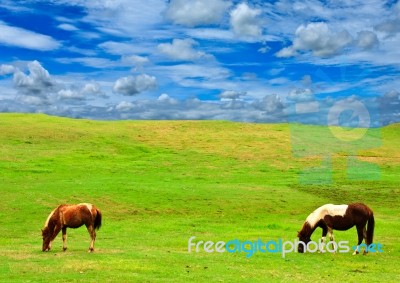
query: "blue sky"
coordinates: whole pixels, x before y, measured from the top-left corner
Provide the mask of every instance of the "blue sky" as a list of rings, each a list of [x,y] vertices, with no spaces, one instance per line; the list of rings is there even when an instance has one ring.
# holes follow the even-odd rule
[[[312,0],[296,1],[163,0],[88,0],[18,1],[0,0],[0,112],[30,112],[72,117],[99,119],[214,119],[253,122],[281,122],[290,121],[307,123],[367,127],[400,122],[399,80],[400,58],[400,1],[316,1]]]

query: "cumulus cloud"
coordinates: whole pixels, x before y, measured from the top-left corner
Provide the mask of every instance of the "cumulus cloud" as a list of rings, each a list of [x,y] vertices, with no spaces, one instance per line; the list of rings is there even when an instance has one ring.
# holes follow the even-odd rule
[[[257,9],[250,8],[246,3],[242,3],[237,5],[235,9],[230,12],[230,23],[233,30],[236,35],[243,37],[260,37],[262,34],[262,23],[259,17],[260,13],[261,15],[261,10]]]
[[[184,0],[171,0],[165,14],[166,18],[173,22],[173,23],[191,27],[203,25],[218,24],[221,20],[224,14],[231,5],[230,1],[220,0],[194,0],[190,1]]]
[[[390,36],[394,35],[400,32],[400,18],[395,18],[397,19],[393,19],[385,21],[379,24],[374,27],[375,30],[381,32],[388,34]]]
[[[0,44],[12,46],[16,46],[22,48],[37,50],[42,51],[47,51],[56,49],[60,47],[60,43],[49,36],[37,33],[21,28],[8,25],[1,21],[0,22]]]
[[[205,52],[197,51],[194,48],[195,45],[198,45],[198,43],[192,39],[173,39],[172,43],[163,43],[158,45],[158,50],[163,54],[173,60],[184,61],[194,61],[202,59],[209,59],[213,58],[212,55],[206,54]]]
[[[105,96],[105,95],[101,89],[99,84],[95,82],[91,82],[84,85],[81,91],[84,94],[91,94],[96,95]]]
[[[162,93],[157,99],[159,101],[163,101],[167,102],[171,104],[174,104],[179,103],[176,99],[172,98],[167,94],[166,93]]]
[[[51,78],[49,72],[41,66],[41,64],[37,60],[27,63],[29,74],[25,74],[19,70],[15,71],[13,79],[15,87],[22,92],[26,94],[45,95],[49,92],[56,86],[56,82]]]
[[[127,56],[123,56],[121,59],[122,64],[133,65],[134,67],[133,71],[139,71],[143,70],[144,65],[146,65],[150,63],[150,61],[147,57],[135,55],[131,55]]]
[[[256,101],[252,103],[255,108],[263,111],[268,114],[270,114],[277,113],[282,114],[282,112],[285,107],[282,101],[281,97],[275,94],[270,94],[272,95],[268,95],[264,96],[261,100],[256,100]]]
[[[148,57],[141,56],[135,55],[131,55],[129,56],[123,56],[122,58],[122,62],[127,63],[129,63],[138,66],[142,66],[150,62],[148,58]]]
[[[246,95],[246,92],[242,92],[231,90],[225,90],[219,95],[222,100],[233,100],[238,99],[243,96]]]
[[[18,97],[17,100],[20,103],[31,106],[40,106],[49,105],[47,98],[40,97],[31,95],[25,95]]]
[[[115,106],[115,109],[118,111],[125,112],[129,111],[134,108],[134,104],[130,102],[123,101],[121,102]]]
[[[291,90],[288,96],[287,95],[287,99],[292,101],[301,102],[309,101],[314,99],[314,95],[312,90],[309,88],[298,88]]]
[[[113,88],[114,92],[129,96],[135,95],[147,90],[153,89],[155,88],[157,84],[156,79],[154,76],[150,76],[146,74],[142,74],[135,77],[133,76],[122,77],[115,82]]]
[[[16,101],[22,105],[26,105],[27,107],[36,106],[50,106],[58,107],[61,103],[65,103],[63,107],[68,109],[68,104],[81,103],[90,96],[94,97],[95,96],[103,98],[107,97],[97,82],[93,81],[85,83],[73,82],[73,83],[60,80],[55,80],[45,68],[41,64],[41,63],[35,60],[26,63],[27,71],[23,71],[11,65],[0,65],[0,73],[5,73],[9,74],[13,73],[13,85],[16,90]],[[32,109],[26,110],[27,111],[32,111]]]
[[[64,88],[58,91],[57,94],[58,99],[65,100],[81,100],[85,99],[90,95],[101,97],[107,97],[103,91],[101,89],[99,84],[95,82],[85,83],[82,87],[78,87],[74,85],[69,87]]]
[[[68,89],[63,89],[59,91],[58,90],[58,95],[60,99],[65,99],[80,100],[84,99],[84,94],[81,92],[76,90]]]
[[[323,22],[319,22],[315,23],[310,23],[306,25],[300,25],[295,32],[295,38],[292,45],[281,50],[277,54],[278,57],[290,57],[298,55],[298,52],[304,52],[311,51],[315,56],[322,57],[329,57],[337,54],[353,42],[352,36],[345,30],[336,33],[330,30],[327,24]]]
[[[370,31],[360,31],[362,32],[358,32],[356,43],[357,46],[363,49],[370,49],[378,45],[379,43],[379,41],[376,34],[374,32]]]
[[[1,64],[3,65],[0,65],[0,76],[8,75],[13,74],[16,70],[16,68],[14,66],[5,64]]]
[[[259,103],[254,103],[237,100],[230,100],[215,102],[208,102],[197,99],[176,100],[171,98],[166,94],[162,94],[159,99],[153,100],[136,100],[132,102],[122,102],[109,109],[109,113],[111,116],[123,119],[153,119],[151,120],[167,119],[180,120],[178,119],[191,120],[199,120],[208,119],[242,121],[265,122],[284,121],[282,105],[278,97],[274,95],[266,97],[263,101],[265,102],[264,106],[260,107]]]

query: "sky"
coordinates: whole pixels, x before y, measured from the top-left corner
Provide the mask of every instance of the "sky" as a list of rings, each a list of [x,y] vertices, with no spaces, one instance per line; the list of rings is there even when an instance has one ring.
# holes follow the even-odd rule
[[[287,122],[364,127],[373,127],[400,122],[400,2],[375,0],[325,1],[308,0],[300,1],[169,0],[49,0],[0,0],[0,112],[44,113],[58,116],[107,120],[127,119],[220,120],[271,123]]]

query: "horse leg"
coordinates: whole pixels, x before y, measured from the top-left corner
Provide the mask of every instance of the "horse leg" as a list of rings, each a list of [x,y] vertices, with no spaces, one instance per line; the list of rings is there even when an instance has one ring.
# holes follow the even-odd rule
[[[324,252],[323,246],[324,246],[326,239],[326,237],[328,230],[327,226],[323,226],[322,229],[321,245],[319,252]]]
[[[353,253],[353,255],[359,254],[359,247],[363,240],[364,236],[364,231],[365,227],[359,226],[360,225],[356,226],[357,230],[358,237],[358,241],[356,249]]]
[[[87,225],[87,229],[90,235],[91,239],[90,247],[89,248],[88,252],[93,252],[94,250],[94,244],[96,236],[96,233],[94,228],[93,225],[89,225],[88,227]]]
[[[363,237],[367,246],[368,246],[367,237],[367,233],[366,226],[364,226],[363,231]],[[364,250],[363,255],[366,255],[368,252],[368,247]]]
[[[328,233],[330,241],[332,246],[332,251],[335,247],[335,246],[333,242],[334,242],[333,228],[329,227],[328,228]]]
[[[63,247],[63,251],[66,251],[67,249],[66,243],[67,239],[67,235],[66,232],[67,228],[65,227],[63,227],[62,230]]]

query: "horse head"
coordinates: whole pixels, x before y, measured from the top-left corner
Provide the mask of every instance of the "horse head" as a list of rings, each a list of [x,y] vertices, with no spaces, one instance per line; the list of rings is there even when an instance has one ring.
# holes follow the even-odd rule
[[[42,231],[42,236],[43,240],[42,249],[43,253],[45,251],[50,251],[51,235],[50,231],[48,227],[46,227],[40,231]]]
[[[299,231],[297,235],[297,236],[299,239],[300,243],[298,245],[298,252],[303,254],[305,246],[311,241],[310,235],[307,234],[309,233],[304,233],[304,231]]]

